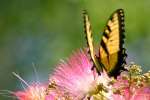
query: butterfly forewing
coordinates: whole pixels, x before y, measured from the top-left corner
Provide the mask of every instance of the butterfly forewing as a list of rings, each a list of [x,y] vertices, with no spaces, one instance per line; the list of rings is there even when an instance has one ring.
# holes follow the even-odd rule
[[[99,62],[101,62],[106,70],[110,75],[115,76],[119,74],[121,69],[123,69],[122,65],[123,65],[124,62],[125,64],[125,58],[126,56],[124,47],[123,49],[124,37],[124,13],[122,9],[118,9],[118,10],[114,12],[108,21],[103,33],[102,38],[100,45],[99,54],[100,58],[99,56]]]
[[[100,69],[100,66],[98,60],[95,55],[94,45],[93,44],[93,40],[91,26],[89,19],[89,17],[86,11],[83,12],[84,22],[84,26],[86,37],[88,47],[89,51],[88,52],[90,56],[92,61],[93,61],[94,65],[93,63],[94,66],[92,67],[96,67],[96,69],[99,73]]]

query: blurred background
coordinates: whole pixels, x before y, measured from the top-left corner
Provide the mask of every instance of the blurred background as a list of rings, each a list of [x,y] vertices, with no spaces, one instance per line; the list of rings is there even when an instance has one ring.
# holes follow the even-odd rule
[[[128,57],[128,61],[131,62],[131,61],[142,66],[145,71],[150,69],[150,19],[150,9],[149,11],[150,4],[150,0],[61,0],[0,0],[0,90],[6,90],[15,91],[22,88],[20,81],[11,72],[15,72],[21,76],[29,84],[37,81],[44,82],[48,80],[48,77],[51,72],[60,59],[65,59],[74,51],[78,49],[86,46],[86,41],[84,35],[83,27],[82,10],[86,9],[89,13],[93,31],[94,35],[95,44],[98,44],[100,40],[100,36],[108,19],[112,12],[119,8],[123,8],[125,10],[126,38],[125,45],[127,49]],[[11,100],[13,99],[0,95],[0,100]]]

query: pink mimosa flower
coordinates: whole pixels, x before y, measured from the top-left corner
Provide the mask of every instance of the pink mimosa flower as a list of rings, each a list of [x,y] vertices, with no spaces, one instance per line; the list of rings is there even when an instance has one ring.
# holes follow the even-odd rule
[[[105,93],[103,90],[103,87],[107,88],[111,88],[111,87],[107,85],[109,83],[110,79],[106,73],[106,72],[101,73],[101,75],[98,75],[95,70],[92,70],[93,64],[93,63],[88,57],[88,56],[87,52],[81,50],[76,53],[75,53],[65,62],[66,61],[61,61],[61,62],[56,68],[54,73],[50,77],[50,82],[55,82],[57,86],[55,87],[59,88],[59,90],[64,92],[64,94],[67,94],[75,99],[72,100],[79,100],[83,98],[89,97],[93,97],[91,96],[97,94],[101,91],[102,91]],[[107,92],[106,95],[109,95],[109,92]]]
[[[20,100],[45,100],[46,95],[46,91],[45,93],[47,86],[46,85],[34,84],[28,87],[28,88],[23,91],[18,91],[13,94]]]
[[[125,91],[121,94],[113,94],[111,98],[113,98],[110,100],[150,100],[150,87],[145,87],[143,88],[137,89],[136,88],[134,92],[132,92],[128,90],[123,90]]]
[[[142,75],[141,72],[141,71],[140,67],[136,65],[131,65],[128,71],[129,72],[124,73],[119,76],[118,77],[116,81],[113,85],[113,88],[116,89],[116,90],[112,96],[112,100],[117,100],[115,99],[120,100],[150,100],[150,72],[147,73]]]
[[[90,58],[90,57],[87,52],[87,51],[80,50],[72,55],[67,61],[61,61],[56,67],[56,68],[51,76],[50,75],[49,81],[49,85],[42,85],[34,84],[30,86],[29,86],[23,91],[19,91],[14,93],[15,96],[20,100],[150,100],[150,72],[143,74],[141,73],[141,69],[136,65],[132,65],[128,67],[127,71],[122,72],[116,79],[109,77],[105,71],[101,72],[100,76],[93,67],[93,63]]]
[[[134,92],[136,93],[133,93],[133,97],[132,95],[131,100],[150,100],[150,87],[146,87],[138,89]]]

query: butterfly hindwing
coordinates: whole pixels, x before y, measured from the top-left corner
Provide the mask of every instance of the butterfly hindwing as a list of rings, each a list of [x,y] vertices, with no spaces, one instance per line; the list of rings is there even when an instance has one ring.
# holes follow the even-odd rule
[[[103,64],[104,68],[108,73],[109,75],[113,76],[117,76],[123,68],[123,64],[126,63],[125,60],[126,56],[125,49],[123,47],[125,35],[124,37],[124,13],[122,9],[119,9],[115,11],[112,15],[108,21],[103,33],[102,38],[100,45],[99,54],[99,62],[101,62]]]

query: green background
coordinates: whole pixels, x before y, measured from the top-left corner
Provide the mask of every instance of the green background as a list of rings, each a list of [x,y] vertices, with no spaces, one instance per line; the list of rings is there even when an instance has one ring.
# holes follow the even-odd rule
[[[100,36],[108,19],[112,12],[119,8],[123,8],[125,10],[126,38],[125,45],[127,49],[128,57],[127,62],[134,62],[142,66],[145,71],[150,69],[150,20],[150,9],[149,11],[150,4],[150,0],[0,0],[0,94],[3,93],[2,90],[6,90],[15,91],[22,88],[21,82],[16,77],[12,75],[12,72],[16,72],[29,84],[37,81],[44,82],[48,80],[48,77],[52,70],[59,61],[61,59],[65,59],[74,51],[80,48],[85,48],[86,44],[83,28],[82,10],[86,9],[89,13],[93,31],[95,43],[98,44],[100,40]],[[0,95],[0,100],[11,100],[13,99]]]

